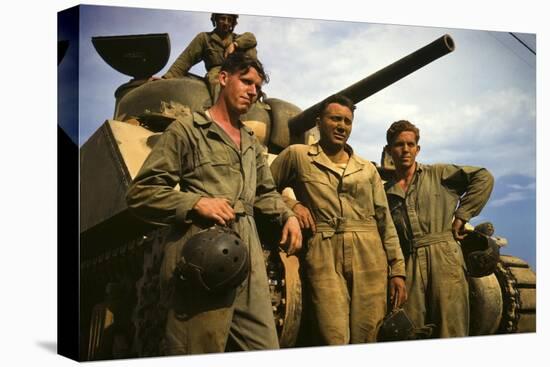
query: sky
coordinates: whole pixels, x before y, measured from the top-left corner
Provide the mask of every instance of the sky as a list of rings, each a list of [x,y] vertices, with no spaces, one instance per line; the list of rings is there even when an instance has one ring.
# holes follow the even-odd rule
[[[391,122],[401,119],[412,121],[420,128],[422,149],[418,159],[422,163],[450,163],[486,167],[494,176],[497,182],[490,200],[480,215],[472,220],[473,225],[489,220],[495,225],[496,235],[507,238],[509,245],[501,252],[524,258],[536,269],[535,231],[536,183],[536,56],[507,32],[383,24],[375,23],[241,15],[235,32],[253,31],[258,41],[258,54],[270,76],[270,82],[264,89],[268,96],[286,100],[304,109],[411,53],[447,33],[454,39],[456,50],[357,104],[353,132],[349,142],[358,154],[370,160],[379,162],[382,148],[385,143],[385,132]],[[74,52],[80,54],[79,75],[80,130],[68,132],[83,144],[102,123],[113,116],[116,88],[130,79],[105,63],[91,44],[91,37],[156,33],[169,33],[171,47],[170,60],[157,76],[164,73],[197,32],[212,30],[209,12],[98,6],[83,6],[81,10],[79,47],[69,48],[67,58]],[[536,53],[536,34],[514,33]],[[200,63],[190,70],[197,75],[205,75],[204,65]],[[60,76],[64,67],[74,67],[69,63],[59,65]],[[60,37],[65,37],[62,26]]]
[[[378,160],[383,139],[380,135],[395,117],[389,114],[401,105],[400,115],[405,115],[422,128],[422,162],[431,162],[436,159],[485,165],[498,177],[491,204],[481,214],[496,223],[498,233],[506,230],[494,218],[504,217],[519,236],[504,252],[534,247],[529,235],[534,237],[533,185],[537,185],[537,302],[539,311],[548,309],[549,247],[545,242],[545,226],[548,222],[547,166],[548,148],[548,106],[550,26],[544,1],[536,0],[514,2],[498,0],[447,2],[432,0],[399,0],[366,2],[351,0],[300,2],[293,0],[264,1],[252,0],[227,1],[223,0],[87,0],[86,3],[155,8],[231,12],[288,18],[329,19],[344,21],[460,28],[537,34],[536,132],[522,106],[501,98],[517,90],[529,96],[529,88],[505,89],[502,85],[528,67],[512,55],[519,51],[503,37],[489,48],[470,47],[452,30],[457,50],[360,104],[357,117],[366,118],[355,126],[354,135],[366,130],[361,138],[352,142],[361,155],[373,160]],[[57,307],[69,294],[59,294],[57,286],[57,267],[78,266],[75,260],[64,258],[64,248],[77,244],[58,241],[58,230],[65,231],[66,224],[57,220],[57,202],[67,200],[65,193],[58,191],[58,180],[72,173],[57,163],[57,124],[63,113],[57,111],[57,73],[64,65],[57,66],[57,12],[75,5],[71,0],[33,2],[22,0],[5,5],[1,25],[3,54],[1,59],[3,94],[2,120],[4,131],[0,152],[2,163],[2,262],[0,276],[5,302],[0,303],[0,319],[2,324],[0,365],[40,365],[73,366],[75,362],[57,355],[57,321],[63,322],[63,315],[57,315]],[[537,333],[508,336],[483,337],[323,348],[154,359],[155,366],[270,366],[319,364],[336,365],[363,361],[371,365],[412,365],[462,367],[467,364],[492,365],[544,365],[550,332],[548,312],[537,312]],[[320,41],[325,26],[319,26],[313,37],[324,49],[299,73],[275,73],[279,57],[279,71],[307,61],[304,52],[296,53],[292,43],[285,43],[281,28],[263,32],[259,54],[269,66],[272,78],[268,91],[271,96],[286,99],[304,108],[328,92],[329,74],[317,80],[311,78],[313,71],[328,64],[349,62],[366,68],[357,79],[439,37],[440,32],[419,41],[413,31],[404,32],[411,42],[407,49],[388,45],[374,44],[371,36],[345,51],[355,53],[369,45],[365,58],[351,60],[344,54],[332,52],[341,42]],[[425,116],[445,122],[458,117],[458,111],[466,106],[469,123],[477,114],[485,124],[512,115],[512,135],[499,136],[500,130],[488,125],[491,144],[466,148],[478,138],[477,133],[451,147],[433,146],[451,125],[427,126]],[[107,108],[89,120],[98,125],[113,114],[114,87],[127,80],[111,69],[93,53],[88,53],[88,60],[102,69],[92,76],[100,80],[110,79],[112,84],[96,89],[95,98],[103,98],[108,102],[95,103],[96,108]],[[169,31],[172,41],[172,60],[185,46],[193,33],[210,28],[207,15],[194,23],[184,23]],[[131,29],[127,20],[114,20],[120,24],[113,34],[137,33],[146,24],[152,32],[167,31],[169,23],[159,24],[156,19],[138,18]],[[533,148],[534,142],[524,137],[527,126],[536,137],[537,165],[532,165],[534,157],[519,158],[522,151]],[[151,359],[101,362],[105,366],[151,366]],[[500,46],[516,50],[491,61],[479,62]],[[426,71],[440,86],[411,81]],[[243,16],[237,30],[259,31]],[[499,75],[488,80],[485,76],[510,63],[514,64]],[[270,38],[280,38],[281,49],[267,49]],[[298,25],[296,34],[311,37],[311,29]],[[454,60],[468,48],[472,59]],[[466,72],[447,66],[449,62],[467,66]],[[471,90],[459,92],[458,86],[471,85]],[[276,84],[290,86],[284,91],[275,88]],[[427,104],[411,101],[422,96]],[[501,99],[502,108],[489,102]],[[175,39],[178,29],[186,38]],[[442,82],[453,75],[452,85]],[[522,53],[525,63],[533,60]],[[317,95],[308,97],[308,91],[315,91]],[[517,77],[524,82],[530,78]],[[507,154],[510,149],[518,154]]]

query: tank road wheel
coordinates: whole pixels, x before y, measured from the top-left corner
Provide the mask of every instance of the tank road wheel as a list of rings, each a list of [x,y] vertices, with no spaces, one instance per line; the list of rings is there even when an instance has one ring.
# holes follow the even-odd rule
[[[484,277],[468,277],[470,298],[470,336],[491,335],[497,331],[502,319],[503,301],[503,297],[500,285],[494,273]]]
[[[274,318],[279,338],[279,343],[281,348],[291,347],[295,345],[300,326],[302,307],[302,293],[301,282],[299,274],[299,262],[296,256],[288,256],[282,251],[278,249],[269,250],[265,249],[264,252],[273,309]]]
[[[513,256],[501,255],[501,259],[497,266],[495,273],[501,287],[503,299],[503,313],[498,332],[502,334],[509,333],[536,332],[536,275],[525,261]]]
[[[299,330],[302,310],[302,290],[299,272],[299,259],[295,256],[288,256],[284,251],[279,251],[279,255],[284,268],[285,281],[284,284],[284,292],[286,303],[286,309],[284,321],[280,334],[279,339],[281,347],[291,347],[295,345]]]

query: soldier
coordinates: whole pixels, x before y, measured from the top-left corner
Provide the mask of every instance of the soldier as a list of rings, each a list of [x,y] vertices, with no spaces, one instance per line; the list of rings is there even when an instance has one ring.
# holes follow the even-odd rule
[[[408,300],[404,307],[407,313],[415,325],[435,324],[434,336],[445,337],[467,336],[469,331],[469,296],[463,256],[458,241],[464,238],[464,224],[480,212],[488,200],[493,186],[493,176],[484,168],[446,164],[424,165],[416,162],[416,157],[420,150],[419,142],[419,129],[408,121],[401,120],[393,123],[387,131],[387,145],[384,150],[391,156],[395,165],[395,176],[385,184],[385,188],[392,215],[406,260]]]
[[[167,73],[161,77],[165,79],[178,78],[186,75],[191,67],[201,61],[204,61],[207,72],[205,79],[213,102],[216,101],[220,88],[218,81],[218,76],[222,64],[228,55],[236,51],[244,52],[253,58],[257,58],[256,44],[257,44],[254,34],[247,32],[240,35],[233,33],[234,29],[237,24],[238,15],[234,14],[221,14],[213,13],[210,20],[215,28],[212,32],[202,32],[197,35],[180,55],[170,68]]]
[[[297,219],[286,206],[276,189],[261,146],[251,130],[243,125],[238,117],[247,111],[260,92],[261,85],[267,78],[259,61],[241,53],[235,53],[226,59],[219,74],[221,89],[218,100],[209,110],[181,116],[169,126],[156,144],[130,187],[127,197],[129,207],[138,217],[155,224],[172,225],[172,231],[165,246],[161,272],[161,302],[168,307],[164,344],[164,354],[188,354],[229,351],[230,350],[278,349],[278,341],[273,316],[265,264],[253,216],[253,208],[278,219],[283,226],[281,242],[286,244],[291,254],[301,247],[301,233]],[[247,246],[250,261],[248,278],[233,292],[201,295],[189,292],[179,292],[175,284],[174,272],[186,240],[202,229],[215,223],[233,228]],[[179,183],[179,191],[173,189]]]
[[[392,305],[397,308],[406,300],[405,277],[405,266],[398,239],[389,211],[381,179],[374,165],[355,154],[350,146],[346,144],[352,130],[353,112],[355,108],[352,101],[342,95],[335,95],[326,99],[322,104],[320,115],[316,120],[320,135],[320,141],[311,145],[294,144],[282,151],[270,166],[279,192],[286,187],[292,187],[298,201],[287,199],[287,203],[296,214],[302,228],[311,230],[313,234],[307,243],[307,251],[304,256],[306,278],[311,290],[311,302],[323,345],[376,342],[376,329],[386,313],[388,276],[390,280],[390,294]]]

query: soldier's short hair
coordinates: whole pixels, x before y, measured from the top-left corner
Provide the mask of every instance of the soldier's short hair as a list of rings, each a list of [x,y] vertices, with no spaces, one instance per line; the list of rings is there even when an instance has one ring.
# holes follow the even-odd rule
[[[221,67],[221,71],[225,71],[231,74],[237,73],[238,72],[243,74],[247,72],[251,67],[254,68],[262,79],[264,83],[269,83],[269,77],[265,71],[261,62],[257,59],[243,52],[237,51],[232,53],[226,58]]]
[[[406,120],[400,120],[391,124],[386,134],[386,138],[388,146],[391,146],[395,140],[399,135],[401,133],[405,131],[409,131],[415,133],[416,139],[416,143],[418,143],[420,138],[420,134],[419,130],[415,125],[410,122]]]
[[[324,100],[321,103],[321,105],[319,111],[319,116],[323,116],[322,115],[328,106],[328,105],[332,103],[336,103],[349,108],[352,113],[353,114],[356,107],[353,101],[349,98],[342,94],[335,94],[328,97]]]

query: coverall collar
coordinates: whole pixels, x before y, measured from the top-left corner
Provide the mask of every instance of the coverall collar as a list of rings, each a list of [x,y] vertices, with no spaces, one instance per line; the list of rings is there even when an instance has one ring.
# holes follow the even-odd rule
[[[401,187],[398,183],[394,175],[386,184],[387,189],[386,192],[389,195],[395,195],[399,197],[404,199],[406,197],[406,193]],[[423,164],[416,162],[415,174],[413,175],[418,176],[423,170]],[[415,180],[415,178],[413,178],[413,183]]]
[[[220,137],[224,142],[232,147],[235,147],[235,143],[228,138],[227,134],[220,134],[218,130],[223,129],[215,123],[216,127],[212,127],[213,120],[208,116],[204,110],[200,111],[196,111],[193,113],[193,117],[196,124],[202,128],[207,129],[209,133],[212,133]],[[238,124],[241,131],[241,145],[240,150],[244,153],[248,149],[254,145],[254,133],[252,129],[243,124],[239,119]],[[243,135],[243,131],[245,132]]]
[[[318,141],[310,146],[308,153],[311,157],[312,161],[336,173],[340,176],[342,176],[341,171],[334,169],[335,163],[330,160],[323,150]],[[350,158],[348,162],[343,176],[347,176],[363,169],[364,165],[356,156],[353,151],[352,147],[346,144],[344,150],[348,153]]]

